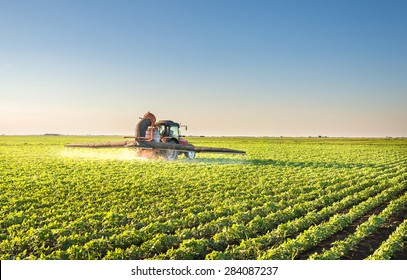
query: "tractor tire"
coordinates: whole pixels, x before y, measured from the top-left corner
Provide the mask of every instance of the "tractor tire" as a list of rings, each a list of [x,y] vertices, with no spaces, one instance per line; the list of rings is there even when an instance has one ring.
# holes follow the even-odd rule
[[[163,154],[166,159],[170,161],[176,160],[178,158],[178,154],[179,152],[175,150],[171,150],[167,149],[169,150],[163,150]],[[170,140],[166,143],[173,144],[179,144],[174,140]]]
[[[192,151],[188,151],[190,152],[184,152],[186,158],[191,159],[195,158],[196,154],[196,152]]]

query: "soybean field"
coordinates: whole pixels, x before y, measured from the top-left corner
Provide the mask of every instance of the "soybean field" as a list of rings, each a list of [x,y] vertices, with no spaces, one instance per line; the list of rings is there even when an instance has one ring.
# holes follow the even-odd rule
[[[135,152],[129,149],[94,149],[64,148],[65,143],[122,140],[118,137],[28,136],[0,136],[0,259],[204,259],[331,259],[407,259],[407,139],[290,138],[210,137],[192,137],[187,139],[194,145],[232,148],[246,151],[248,155],[199,154],[193,160],[180,156],[177,161],[147,160],[135,157]]]

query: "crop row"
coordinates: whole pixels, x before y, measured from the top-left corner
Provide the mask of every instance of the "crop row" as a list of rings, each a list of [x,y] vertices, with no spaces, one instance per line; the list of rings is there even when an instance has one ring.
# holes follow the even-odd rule
[[[319,254],[316,253],[310,256],[310,259],[329,259],[327,260],[339,259],[348,253],[347,252],[353,248],[362,240],[368,236],[374,234],[380,226],[392,216],[398,213],[407,211],[407,192],[399,198],[390,202],[390,204],[378,215],[374,215],[370,216],[368,220],[358,226],[355,232],[343,240],[341,240],[334,242],[332,247],[328,250],[324,250]]]
[[[390,236],[387,240],[383,242],[377,250],[371,255],[366,259],[377,260],[385,260],[392,259],[395,255],[397,253],[405,249],[405,244],[407,240],[407,219],[405,219]]]
[[[337,214],[330,218],[329,221],[316,226],[311,226],[310,228],[299,235],[294,239],[287,240],[279,247],[270,249],[259,258],[263,259],[292,259],[299,252],[304,251],[313,247],[331,235],[341,230],[345,227],[349,225],[358,218],[359,218],[373,208],[378,206],[387,201],[406,189],[407,185],[403,183],[391,188],[388,188],[378,195],[367,200],[355,206],[346,214]]]
[[[226,253],[219,252],[218,257],[222,258],[243,259],[256,259],[268,248],[283,242],[288,238],[305,230],[315,224],[322,222],[326,219],[357,204],[378,193],[387,189],[389,185],[397,184],[403,178],[396,178],[389,181],[385,181],[378,185],[374,185],[359,192],[348,196],[316,212],[312,211],[305,215],[284,223],[279,224],[277,228],[261,236],[250,239],[243,240],[240,245],[227,247]]]

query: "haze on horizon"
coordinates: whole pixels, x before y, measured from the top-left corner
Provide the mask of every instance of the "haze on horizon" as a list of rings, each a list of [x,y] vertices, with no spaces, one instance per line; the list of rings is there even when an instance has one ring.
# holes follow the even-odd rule
[[[242,136],[303,136],[364,137],[407,136],[407,1],[321,1],[260,1],[188,1],[184,0],[166,1],[48,1],[18,1],[0,2],[0,135],[59,133],[64,134],[93,134],[126,135],[132,134],[139,117],[150,111],[160,119],[171,119],[188,125],[187,135]]]

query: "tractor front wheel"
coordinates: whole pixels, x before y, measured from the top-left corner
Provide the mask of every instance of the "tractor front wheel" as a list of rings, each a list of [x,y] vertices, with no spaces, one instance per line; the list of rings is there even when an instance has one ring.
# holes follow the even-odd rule
[[[193,151],[189,151],[184,153],[187,158],[191,159],[195,158],[196,154],[197,153]]]

